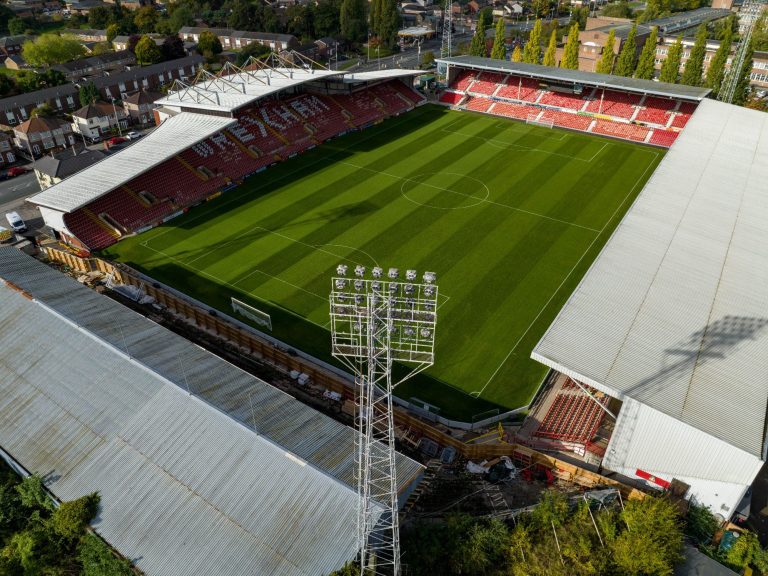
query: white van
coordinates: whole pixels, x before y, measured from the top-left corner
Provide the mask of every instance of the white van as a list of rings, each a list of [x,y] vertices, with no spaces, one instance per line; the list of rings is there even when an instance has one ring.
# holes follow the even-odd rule
[[[27,226],[17,212],[11,212],[6,214],[6,218],[14,232],[23,232],[27,230]]]

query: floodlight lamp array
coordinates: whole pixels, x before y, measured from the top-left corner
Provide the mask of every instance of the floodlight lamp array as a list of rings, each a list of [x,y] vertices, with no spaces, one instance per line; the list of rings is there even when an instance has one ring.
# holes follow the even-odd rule
[[[339,265],[336,269],[338,276],[332,279],[332,288],[330,296],[330,311],[334,356],[365,358],[371,352],[381,351],[385,346],[392,355],[392,360],[431,364],[434,358],[435,328],[437,317],[438,289],[434,282],[437,276],[430,271],[423,275],[424,283],[417,283],[418,273],[414,270],[406,270],[405,281],[400,281],[398,268],[389,268],[386,279],[382,278],[384,269],[375,266],[371,271],[370,278],[366,278],[366,268],[359,265],[354,268],[354,278],[345,277],[348,271],[347,265]]]

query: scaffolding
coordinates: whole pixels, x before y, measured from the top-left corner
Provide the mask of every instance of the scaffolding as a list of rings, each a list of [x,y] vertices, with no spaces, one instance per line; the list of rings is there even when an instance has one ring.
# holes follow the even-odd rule
[[[330,303],[332,354],[352,370],[355,380],[356,463],[358,496],[357,534],[362,574],[396,576],[400,575],[400,558],[398,512],[398,495],[395,462],[395,444],[392,394],[395,387],[433,364],[438,294],[434,273],[425,272],[421,283],[417,282],[416,270],[408,270],[402,282],[398,268],[390,268],[385,279],[383,268],[372,268],[370,277],[366,277],[366,268],[356,265],[353,277],[347,277],[348,266],[340,264],[332,280]],[[406,368],[396,377],[392,375],[395,361]]]
[[[745,62],[747,53],[751,51],[752,35],[754,25],[759,19],[764,9],[764,2],[753,0],[747,0],[742,7],[741,11],[750,15],[745,24],[744,29],[729,70],[724,80],[718,96],[719,100],[728,103],[733,103],[740,80],[741,71]]]

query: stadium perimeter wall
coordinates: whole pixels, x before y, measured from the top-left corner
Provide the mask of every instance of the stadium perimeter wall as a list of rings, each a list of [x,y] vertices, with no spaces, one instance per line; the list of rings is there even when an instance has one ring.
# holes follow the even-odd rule
[[[211,315],[208,308],[193,302],[165,289],[161,284],[148,282],[142,275],[125,267],[119,267],[99,258],[83,258],[57,248],[43,247],[41,252],[50,260],[84,273],[96,271],[112,276],[115,282],[137,287],[175,315],[182,317],[187,323],[216,336],[261,359],[285,374],[293,370],[308,374],[316,384],[343,395],[346,412],[352,409],[354,399],[353,382],[350,376],[339,370],[329,370],[311,362],[306,358],[292,354],[257,335],[255,330],[221,314]],[[559,479],[590,488],[596,486],[611,486],[619,489],[625,498],[642,498],[645,494],[635,487],[601,475],[589,470],[518,444],[502,442],[491,444],[469,444],[435,427],[430,423],[401,408],[395,410],[395,424],[400,428],[411,431],[440,445],[453,448],[464,457],[471,460],[488,460],[502,456],[508,456],[519,463],[547,468]],[[486,427],[490,424],[474,423],[475,428]],[[507,415],[500,415],[493,419],[491,423]]]

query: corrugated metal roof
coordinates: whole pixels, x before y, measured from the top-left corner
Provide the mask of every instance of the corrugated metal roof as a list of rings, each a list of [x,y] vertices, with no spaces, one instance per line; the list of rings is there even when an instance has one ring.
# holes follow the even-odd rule
[[[309,408],[293,398],[141,316],[14,249],[0,249],[0,277],[30,293],[38,302],[29,300],[12,288],[0,284],[0,324],[3,328],[3,346],[0,352],[0,445],[29,470],[47,475],[47,484],[61,498],[70,499],[98,489],[104,506],[95,526],[100,533],[148,574],[259,574],[314,575],[328,573],[355,555],[355,495],[353,489],[353,430]],[[422,470],[419,464],[400,455],[397,468],[403,486]]]
[[[762,456],[768,389],[768,206],[768,114],[705,99],[699,107],[593,265],[534,350],[532,357],[617,396],[628,396],[758,457]]]
[[[189,113],[181,113],[166,120],[148,137],[143,138],[120,152],[110,155],[101,161],[28,199],[35,204],[66,212],[70,212],[92,201],[143,173],[191,146],[235,123],[235,119],[223,117]]]
[[[183,106],[185,110],[192,109],[231,112],[265,97],[305,83],[343,74],[343,72],[320,69],[288,68],[266,68],[264,69],[226,75],[220,78],[203,80],[190,87],[168,93],[166,97],[157,101],[157,105],[173,107]]]
[[[449,58],[439,58],[436,62],[482,70],[497,71],[516,74],[521,76],[560,82],[581,84],[586,86],[659,95],[665,97],[699,100],[703,99],[711,90],[707,88],[696,87],[625,77],[518,62],[514,62],[473,56],[458,56]]]

